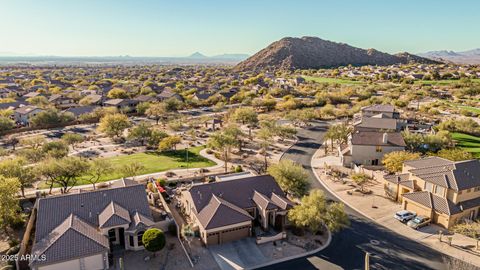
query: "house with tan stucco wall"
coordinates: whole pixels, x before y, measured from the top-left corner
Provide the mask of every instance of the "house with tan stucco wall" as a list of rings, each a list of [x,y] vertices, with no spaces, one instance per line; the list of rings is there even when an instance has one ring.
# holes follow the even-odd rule
[[[253,176],[247,174],[241,177],[232,177],[231,179],[209,183],[195,184],[187,190],[182,191],[179,199],[182,211],[193,226],[195,231],[199,232],[202,242],[206,245],[216,245],[252,236],[254,223],[264,230],[273,229],[279,231],[283,231],[287,222],[287,211],[292,208],[293,204],[286,196],[272,176],[268,175]]]
[[[474,220],[480,216],[480,160],[474,160],[460,161],[456,162],[437,157],[428,157],[426,158],[404,162],[402,172],[395,175],[388,175],[384,177],[386,192],[394,199],[402,203],[403,209],[415,212],[419,215],[424,215],[431,218],[433,222],[438,224],[446,228],[449,228],[465,219]]]

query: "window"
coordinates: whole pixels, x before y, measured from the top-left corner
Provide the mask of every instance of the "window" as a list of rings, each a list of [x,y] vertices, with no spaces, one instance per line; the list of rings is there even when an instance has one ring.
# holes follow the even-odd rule
[[[382,152],[382,147],[380,146],[376,146],[376,152]]]
[[[141,231],[137,233],[137,236],[138,246],[143,246],[142,238],[144,233],[144,231]]]
[[[425,190],[433,193],[433,184],[428,182],[425,182]]]
[[[471,192],[471,189],[467,189],[466,192],[469,193]]]
[[[480,191],[480,187],[475,187],[474,190],[475,192]]]
[[[459,190],[458,193],[458,195],[461,195],[462,194],[462,190]]]
[[[435,193],[435,194],[443,197],[444,196],[445,188],[440,186],[436,186]]]
[[[135,246],[134,242],[134,238],[131,234],[129,237],[129,242],[130,246],[134,247]]]

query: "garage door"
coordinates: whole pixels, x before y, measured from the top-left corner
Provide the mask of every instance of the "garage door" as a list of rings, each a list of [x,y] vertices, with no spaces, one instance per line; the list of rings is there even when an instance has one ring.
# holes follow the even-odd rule
[[[249,237],[250,229],[250,227],[239,227],[241,228],[237,228],[225,231],[222,232],[222,243],[224,243],[241,239],[247,237]]]
[[[431,211],[430,209],[426,209],[420,206],[416,205],[416,204],[409,201],[406,201],[405,204],[405,210],[408,210],[417,213],[417,215],[426,215],[424,216],[430,217],[431,215]]]
[[[219,238],[220,240],[219,235],[221,235],[217,232],[218,233],[211,233],[208,235],[207,236],[207,245],[216,245],[220,243]]]

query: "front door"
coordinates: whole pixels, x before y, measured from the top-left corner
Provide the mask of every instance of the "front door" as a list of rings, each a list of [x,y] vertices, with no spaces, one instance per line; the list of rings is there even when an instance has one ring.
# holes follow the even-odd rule
[[[121,246],[124,247],[125,247],[125,239],[124,228],[119,228],[119,241]]]

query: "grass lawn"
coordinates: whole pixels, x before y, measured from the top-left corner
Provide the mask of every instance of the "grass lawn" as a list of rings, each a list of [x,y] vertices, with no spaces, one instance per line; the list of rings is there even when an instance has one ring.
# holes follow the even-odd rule
[[[305,80],[310,81],[314,81],[320,83],[329,83],[348,84],[366,84],[366,82],[360,81],[355,81],[346,79],[334,78],[319,77],[307,76],[302,76]]]
[[[478,137],[466,134],[460,133],[452,133],[452,138],[457,141],[457,146],[458,146],[473,154],[476,158],[480,158],[480,137]]]
[[[141,175],[165,171],[173,169],[186,168],[198,168],[214,166],[216,163],[199,155],[199,152],[206,147],[204,146],[199,146],[197,147],[189,148],[188,155],[188,165],[186,159],[186,150],[180,150],[165,152],[151,152],[137,153],[129,155],[124,155],[108,158],[105,159],[109,160],[117,168],[114,172],[101,178],[99,182],[103,182],[120,178],[123,176],[119,168],[120,168],[133,162],[140,162],[145,168],[138,174]],[[81,185],[88,184],[87,177],[83,177],[78,180],[76,185]],[[42,187],[46,188],[49,187],[43,184]]]

